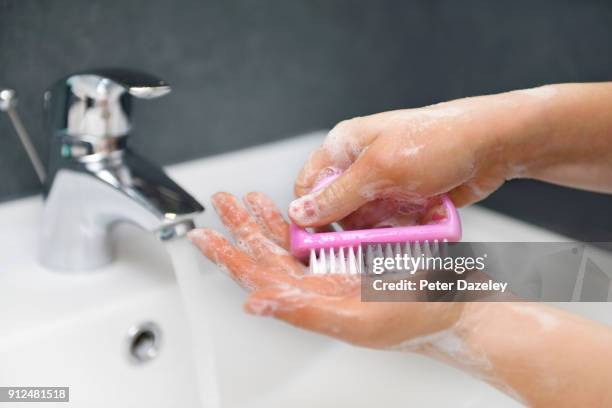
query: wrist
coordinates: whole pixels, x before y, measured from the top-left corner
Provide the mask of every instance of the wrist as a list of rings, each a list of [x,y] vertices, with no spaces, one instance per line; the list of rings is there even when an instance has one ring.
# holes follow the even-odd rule
[[[508,123],[504,137],[500,142],[507,152],[504,157],[498,159],[507,164],[509,171],[509,178],[524,177],[582,188],[604,191],[610,191],[610,185],[606,181],[611,171],[610,164],[612,160],[612,142],[609,136],[612,131],[612,83],[594,83],[590,84],[558,84],[517,91],[509,93],[515,107],[514,123]],[[603,174],[603,181],[593,177],[594,174]]]
[[[546,165],[547,157],[552,156],[549,152],[551,147],[547,137],[553,131],[551,127],[551,118],[554,107],[552,96],[556,94],[555,84],[541,87],[505,93],[491,96],[492,100],[488,101],[487,124],[484,128],[482,155],[484,165],[493,168],[507,180],[515,178],[532,178],[537,169]]]

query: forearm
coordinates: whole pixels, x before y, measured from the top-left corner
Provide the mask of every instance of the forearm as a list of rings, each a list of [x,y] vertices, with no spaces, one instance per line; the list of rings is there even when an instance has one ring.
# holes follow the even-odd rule
[[[524,126],[517,132],[506,139],[503,143],[510,148],[505,160],[516,164],[522,176],[567,186],[596,191],[612,193],[612,82],[608,83],[570,84],[553,85],[510,93],[515,100],[522,105],[522,113],[516,118],[524,118]]]
[[[539,407],[612,406],[612,328],[540,304],[518,303],[476,303],[466,304],[462,318],[452,330],[452,340],[442,339],[423,349],[423,353],[450,363],[474,374],[527,405]]]

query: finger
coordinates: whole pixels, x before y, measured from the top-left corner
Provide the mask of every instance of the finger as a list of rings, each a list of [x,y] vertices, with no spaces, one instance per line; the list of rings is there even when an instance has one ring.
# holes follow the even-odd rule
[[[475,194],[473,190],[465,185],[461,185],[448,192],[447,194],[452,201],[455,206],[459,208],[465,206],[472,204],[480,200],[480,195]]]
[[[391,218],[398,214],[398,203],[394,200],[377,199],[367,203],[340,221],[340,225],[347,230],[352,230],[376,227],[382,222]]]
[[[284,249],[288,250],[290,246],[289,226],[272,200],[264,194],[257,192],[251,192],[245,196],[244,200],[249,209],[262,227],[264,234],[270,239]]]
[[[312,152],[299,174],[294,185],[294,193],[296,197],[300,197],[308,193],[312,190],[319,179],[321,179],[321,174],[325,173],[326,169],[339,166],[335,164],[331,154],[323,144],[313,152]]]
[[[345,217],[375,197],[363,193],[363,187],[375,182],[377,178],[377,173],[362,156],[341,175],[327,186],[316,192],[307,194],[292,202],[289,208],[289,215],[293,222],[303,227],[316,227],[332,223]]]
[[[380,121],[374,119],[376,115],[365,117],[360,117],[340,122],[329,132],[321,147],[313,152],[303,167],[296,180],[294,188],[296,196],[300,197],[310,192],[327,168],[334,167],[344,170],[356,159],[366,146],[370,144],[378,135],[380,126]]]
[[[246,251],[250,255],[257,260],[265,257],[270,258],[276,258],[280,255],[287,255],[285,251],[278,247],[264,235],[259,225],[233,195],[221,192],[213,195],[212,202],[221,220],[236,240],[238,245]]]
[[[256,266],[255,262],[246,254],[238,249],[228,240],[216,231],[205,228],[191,230],[188,234],[188,237],[201,251],[204,255],[217,265],[228,272],[234,279],[242,285],[252,290],[253,288],[251,276]]]
[[[261,287],[283,284],[287,285],[294,284],[302,277],[295,273],[287,273],[294,270],[285,258],[280,258],[275,262],[276,268],[270,267],[263,267],[245,253],[237,248],[228,240],[216,231],[210,229],[202,228],[190,231],[188,237],[203,253],[208,258],[222,269],[227,271],[231,277],[246,289],[251,290]]]
[[[447,214],[444,205],[439,197],[436,197],[431,200],[426,212],[421,216],[419,223],[422,224],[427,224],[437,222],[446,218]]]

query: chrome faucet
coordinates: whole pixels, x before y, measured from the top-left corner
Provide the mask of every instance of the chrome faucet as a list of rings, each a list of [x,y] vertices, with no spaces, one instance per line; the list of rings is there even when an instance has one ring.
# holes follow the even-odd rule
[[[73,74],[61,79],[44,94],[44,106],[51,135],[50,158],[44,188],[45,199],[39,257],[44,266],[67,271],[87,270],[109,263],[114,255],[109,233],[114,223],[129,222],[155,233],[163,240],[181,236],[194,227],[194,217],[205,210],[203,206],[165,174],[161,168],[143,159],[127,147],[126,143],[131,130],[130,114],[132,98],[151,99],[165,95],[171,90],[168,84],[148,74],[124,70],[106,69]]]

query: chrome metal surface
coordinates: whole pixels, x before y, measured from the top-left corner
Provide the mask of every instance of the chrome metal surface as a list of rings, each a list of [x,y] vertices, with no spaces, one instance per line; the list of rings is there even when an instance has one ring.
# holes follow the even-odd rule
[[[39,257],[42,264],[55,269],[74,271],[91,269],[109,263],[114,255],[109,236],[110,229],[116,222],[130,222],[156,234],[164,240],[183,235],[194,226],[193,218],[205,209],[189,194],[166,175],[160,167],[150,163],[129,149],[126,145],[131,124],[128,120],[131,95],[150,99],[167,93],[170,88],[166,83],[145,74],[114,70],[71,75],[57,83],[45,96],[45,108],[51,119],[51,144],[48,176],[45,185],[46,200],[43,217]]]
[[[131,361],[137,363],[143,363],[153,360],[159,354],[162,340],[162,333],[160,328],[155,322],[146,322],[132,326],[128,330],[128,354]]]
[[[132,97],[143,99],[153,99],[169,93],[171,89],[167,83],[148,74],[131,71],[115,69],[103,69],[69,75],[56,83],[45,95],[45,99],[51,131],[61,137],[70,136],[96,143],[99,139],[118,137],[128,134],[131,127],[130,118]]]
[[[5,111],[11,108],[16,106],[17,100],[14,90],[10,89],[0,89],[0,110]]]
[[[44,183],[46,175],[44,167],[27,131],[16,110],[17,103],[17,99],[15,91],[11,89],[0,89],[0,110],[7,112],[8,115],[23,146],[28,156],[41,183]]]

